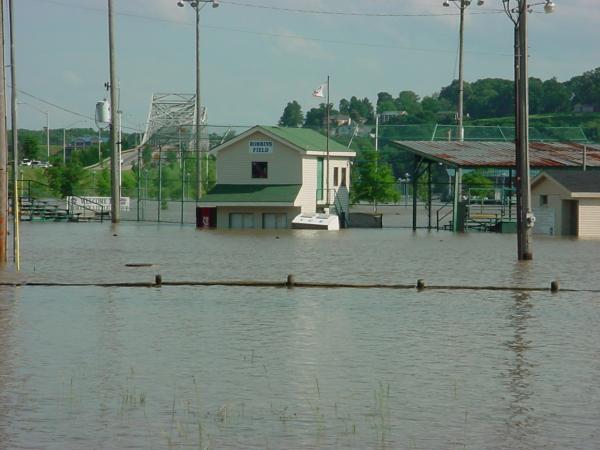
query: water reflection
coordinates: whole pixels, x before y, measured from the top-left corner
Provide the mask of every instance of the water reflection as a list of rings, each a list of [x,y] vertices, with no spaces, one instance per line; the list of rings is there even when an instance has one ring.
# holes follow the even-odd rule
[[[510,442],[509,448],[516,449],[526,449],[533,448],[531,444],[536,432],[536,418],[530,400],[533,393],[532,382],[534,367],[528,358],[528,353],[531,349],[532,344],[527,335],[528,322],[533,318],[532,311],[533,307],[529,293],[515,293],[509,313],[509,326],[513,333],[511,339],[504,344],[513,356],[507,361],[508,369],[506,386],[510,395],[509,404],[509,414],[507,418],[507,437]]]
[[[7,386],[10,380],[13,376],[13,366],[9,363],[13,359],[11,356],[11,339],[14,316],[15,288],[10,288],[0,287],[0,448],[9,448],[9,442],[10,438],[9,433],[9,424],[11,405],[12,404]]]

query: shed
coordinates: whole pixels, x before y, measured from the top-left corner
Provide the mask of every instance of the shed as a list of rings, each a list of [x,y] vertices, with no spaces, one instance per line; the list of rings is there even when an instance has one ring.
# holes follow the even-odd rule
[[[532,182],[532,203],[537,220],[534,232],[541,234],[588,237],[600,237],[600,171],[543,171]]]

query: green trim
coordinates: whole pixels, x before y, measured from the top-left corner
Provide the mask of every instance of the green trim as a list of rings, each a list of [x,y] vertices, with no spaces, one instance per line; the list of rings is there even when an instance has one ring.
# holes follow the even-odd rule
[[[320,151],[325,152],[327,147],[327,137],[324,135],[314,130],[306,128],[279,127],[273,126],[258,126],[261,128],[296,146],[301,148],[306,151]],[[329,152],[355,152],[330,137],[329,142]]]
[[[296,199],[300,190],[301,186],[296,184],[276,185],[263,185],[259,184],[245,185],[218,184],[209,192],[200,199],[200,203],[293,203]]]

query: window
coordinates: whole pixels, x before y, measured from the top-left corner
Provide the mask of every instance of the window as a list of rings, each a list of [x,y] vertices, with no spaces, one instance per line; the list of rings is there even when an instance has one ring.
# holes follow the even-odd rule
[[[341,186],[347,186],[347,179],[346,181],[347,175],[347,170],[346,168],[342,168],[341,171],[342,175],[341,176]]]
[[[338,185],[338,178],[339,180],[338,173],[338,167],[335,167],[334,169],[333,180],[334,186],[337,187]]]
[[[263,229],[283,229],[288,228],[287,215],[286,213],[263,213]]]
[[[258,162],[255,161],[251,163],[252,165],[252,178],[264,179],[268,178],[268,163],[263,161]]]
[[[250,229],[254,228],[254,214],[250,213],[230,213],[229,218],[229,225],[231,229]]]
[[[548,195],[540,195],[540,206],[548,206]]]

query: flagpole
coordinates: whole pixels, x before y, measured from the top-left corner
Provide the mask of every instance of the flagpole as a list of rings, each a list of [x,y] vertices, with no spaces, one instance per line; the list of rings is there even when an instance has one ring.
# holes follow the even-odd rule
[[[329,148],[330,126],[330,77],[328,74],[327,79],[327,102],[326,131],[326,180],[326,189],[327,195],[326,206],[329,210],[330,202],[330,173]]]

